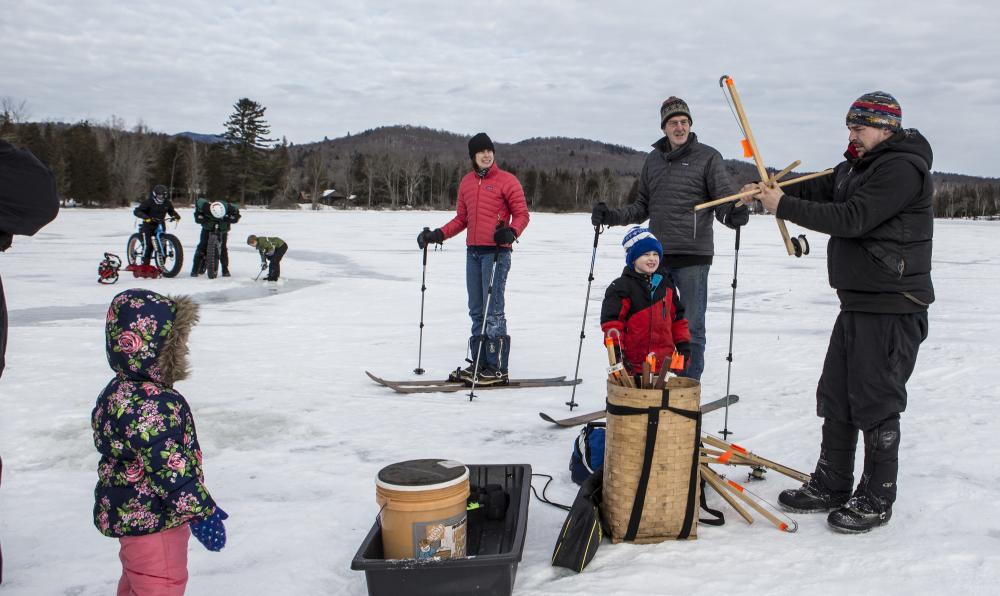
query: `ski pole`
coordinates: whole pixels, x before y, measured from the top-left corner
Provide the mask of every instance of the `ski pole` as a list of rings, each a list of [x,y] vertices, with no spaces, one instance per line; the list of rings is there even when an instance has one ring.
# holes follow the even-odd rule
[[[728,430],[728,415],[731,395],[730,391],[731,369],[733,358],[733,348],[735,305],[736,291],[737,287],[738,255],[740,243],[740,237],[741,227],[737,227],[735,231],[734,274],[732,282],[731,317],[730,322],[729,345],[727,357],[728,362],[727,366],[726,401],[724,423],[724,428],[720,431],[725,441],[732,432]]]
[[[421,295],[420,317],[419,328],[418,359],[418,365],[413,372],[418,375],[424,374],[425,370],[421,367],[422,359],[422,339],[424,324],[424,314],[425,296],[426,284],[425,286],[428,249],[428,245],[426,242],[423,247],[422,270]],[[423,229],[425,234],[430,231],[428,226]]]
[[[583,318],[581,328],[577,359],[573,378],[577,380],[582,351],[582,347],[585,336],[586,321],[589,304],[589,298],[594,277],[593,273],[595,266],[597,249],[599,237],[602,232],[601,226],[599,225],[594,227],[595,231],[593,245],[592,255],[589,273]],[[573,386],[570,402],[566,402],[572,412],[573,408],[577,406],[575,399],[576,383]]]
[[[480,335],[480,339],[475,360],[469,396],[470,403],[475,396],[474,391],[478,379],[478,373],[483,344],[486,340],[485,332],[487,319],[489,310],[500,249],[500,245],[498,243],[495,249],[490,279],[484,309]]]

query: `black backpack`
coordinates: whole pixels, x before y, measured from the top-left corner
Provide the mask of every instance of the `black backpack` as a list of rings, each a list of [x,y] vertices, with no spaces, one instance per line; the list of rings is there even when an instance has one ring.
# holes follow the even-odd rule
[[[580,573],[593,558],[604,536],[604,530],[600,513],[600,507],[602,500],[603,466],[599,466],[582,484],[564,523],[554,549],[551,565],[568,568]]]

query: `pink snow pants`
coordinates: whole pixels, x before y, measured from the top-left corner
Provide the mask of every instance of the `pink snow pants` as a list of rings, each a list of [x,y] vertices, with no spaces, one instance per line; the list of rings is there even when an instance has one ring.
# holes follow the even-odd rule
[[[149,535],[119,538],[121,547],[119,556],[122,563],[123,572],[118,585],[117,596],[183,596],[188,578],[187,565],[187,554],[190,532],[188,524]]]

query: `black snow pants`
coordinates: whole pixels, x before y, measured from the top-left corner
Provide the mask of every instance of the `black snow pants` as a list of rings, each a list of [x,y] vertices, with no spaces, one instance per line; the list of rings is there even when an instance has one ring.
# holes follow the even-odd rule
[[[864,472],[858,490],[866,491],[890,505],[895,501],[900,431],[899,416],[906,408],[906,383],[913,371],[920,343],[927,337],[927,312],[906,314],[868,313],[844,311],[838,317],[831,336],[822,374],[817,389],[817,414],[824,419],[822,445],[815,476],[832,492],[849,492],[853,484],[854,456],[859,431],[863,433],[865,446]]]
[[[277,281],[280,276],[280,262],[288,248],[288,244],[285,243],[275,249],[274,254],[268,257],[269,266],[268,275],[265,279],[272,281]]]

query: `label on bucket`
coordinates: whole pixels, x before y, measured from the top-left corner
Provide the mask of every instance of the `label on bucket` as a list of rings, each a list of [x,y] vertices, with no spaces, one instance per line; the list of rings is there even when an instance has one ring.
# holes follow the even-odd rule
[[[412,523],[413,535],[413,556],[417,559],[448,558],[464,557],[466,553],[466,513],[443,520]]]

